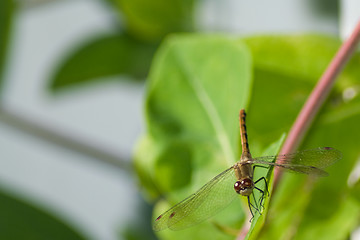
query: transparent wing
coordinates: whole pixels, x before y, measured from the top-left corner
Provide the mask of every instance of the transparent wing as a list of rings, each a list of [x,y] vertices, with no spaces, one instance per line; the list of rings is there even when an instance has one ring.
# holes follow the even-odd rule
[[[329,166],[342,158],[341,152],[333,148],[327,147],[318,148],[300,151],[294,153],[282,155],[272,156],[268,156],[255,158],[249,161],[250,163],[255,164],[271,165],[276,167],[280,167],[284,169],[289,171],[320,176],[327,176],[328,174],[323,169]]]
[[[214,215],[222,209],[229,205],[234,200],[237,195],[233,187],[233,186],[236,181],[235,174],[232,166],[230,168],[222,172],[207,183],[195,193],[174,206],[158,217],[154,223],[153,228],[156,232],[167,228],[174,230],[179,230],[201,222]]]

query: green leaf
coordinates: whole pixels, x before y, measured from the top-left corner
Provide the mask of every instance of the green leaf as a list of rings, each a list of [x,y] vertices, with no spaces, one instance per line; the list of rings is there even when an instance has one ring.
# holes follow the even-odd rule
[[[162,148],[161,145],[163,144],[157,144],[153,138],[147,135],[139,139],[137,143],[135,148],[134,159],[134,164],[136,172],[141,184],[140,188],[145,196],[149,201],[154,201],[155,198],[159,196],[160,193],[154,182],[152,174],[150,169],[153,169],[154,162],[156,158],[160,153]]]
[[[324,35],[309,34],[305,35],[294,35],[272,36],[259,36],[246,38],[245,40],[251,50],[253,56],[255,69],[273,73],[290,78],[291,79],[295,77],[300,80],[309,82],[313,85],[318,80],[338,50],[341,44],[341,40],[337,38]],[[360,54],[355,54],[342,72],[339,77],[338,85],[343,86],[356,83],[358,78],[359,70],[356,66],[360,63]]]
[[[352,187],[350,191],[351,191],[352,198],[354,198],[360,205],[360,179],[357,179],[357,181]]]
[[[249,55],[245,46],[232,40],[218,36],[186,36],[171,37],[159,51],[150,74],[146,103],[146,109],[148,132],[163,147],[155,163],[155,180],[163,191],[171,191],[186,186],[190,177],[197,181],[204,180],[200,178],[201,174],[208,179],[221,169],[230,166],[239,157],[238,146],[239,138],[238,129],[238,111],[245,106],[250,93],[251,79]],[[185,154],[191,155],[191,162],[182,162],[182,169],[194,171],[189,174],[182,173],[182,179],[178,179],[184,186],[169,186],[165,185],[162,173],[167,170],[166,177],[177,173],[177,169],[166,168],[162,159],[175,163],[179,160],[169,149],[178,149]],[[208,169],[197,169],[206,165]],[[219,84],[223,87],[218,88]]]
[[[84,239],[86,238],[74,230],[74,229],[57,218],[44,211],[4,193],[0,191],[0,239],[34,239],[39,240],[58,239],[77,240]]]
[[[130,75],[131,77],[143,79],[147,75],[151,60],[153,56],[156,46],[151,44],[142,43],[126,35],[113,35],[96,39],[86,44],[75,51],[64,61],[56,72],[50,83],[50,89],[54,91],[62,90],[71,87],[101,79],[106,77],[120,75]]]
[[[8,45],[10,37],[10,31],[12,23],[14,8],[15,10],[15,4],[13,0],[4,0],[0,1],[0,91],[2,91],[4,69],[6,65],[6,56],[8,52]]]
[[[169,33],[191,31],[193,28],[193,12],[194,0],[154,0],[150,1],[144,0],[112,0],[118,8],[118,12],[125,20],[126,26],[126,30],[133,35],[140,39],[158,42]]]
[[[264,202],[264,208],[261,215],[256,211],[254,218],[251,223],[251,225],[245,240],[252,239],[258,239],[258,236],[265,222],[266,217],[268,211],[270,198],[265,195]],[[273,185],[273,168],[264,168],[258,167],[254,172],[254,180],[260,179],[262,177],[266,178],[268,190],[271,196]],[[265,150],[261,156],[271,156],[275,155],[279,152],[280,148],[283,143],[285,138],[285,134],[283,134],[279,140],[271,145]],[[255,199],[260,199],[262,194],[258,191],[254,191]],[[261,187],[258,183],[257,187],[261,189],[266,189],[266,185],[264,183]]]
[[[309,239],[313,238],[318,239],[347,239],[354,229],[358,228],[358,220],[360,216],[360,206],[355,200],[351,198],[347,198],[340,202],[338,207],[336,207],[334,212],[329,217],[325,218],[320,221],[311,221],[311,223],[306,223],[304,222],[310,218],[306,213],[305,217],[300,225],[296,237],[293,239]]]
[[[157,188],[150,188],[150,192],[158,192],[166,195],[167,201],[160,201],[155,210],[156,214],[179,201],[196,190],[213,177],[233,164],[239,157],[239,135],[238,114],[239,110],[247,105],[251,90],[251,60],[246,46],[233,39],[219,36],[204,36],[178,35],[170,38],[162,45],[155,58],[150,73],[147,91],[146,105],[147,127],[147,136],[141,142],[137,151],[136,166],[144,187],[150,183]],[[221,239],[230,239],[227,235],[216,230],[211,223],[206,222],[193,228],[179,232],[167,230],[159,233],[160,238],[179,238],[191,235],[206,238],[217,236]],[[244,217],[241,206],[237,200],[215,218],[218,223],[237,228]]]
[[[249,128],[251,128],[252,135],[256,140],[263,147],[268,145],[275,140],[273,136],[278,136],[284,132],[288,132],[298,113],[321,75],[328,65],[340,46],[341,42],[338,38],[320,35],[284,35],[282,36],[262,36],[250,37],[245,39],[246,43],[251,51],[254,64],[254,78],[253,93],[249,110],[248,115]],[[360,73],[360,54],[355,54],[344,71],[339,77],[334,89],[334,94],[356,84],[357,84]],[[333,94],[328,101],[337,101],[341,96]]]

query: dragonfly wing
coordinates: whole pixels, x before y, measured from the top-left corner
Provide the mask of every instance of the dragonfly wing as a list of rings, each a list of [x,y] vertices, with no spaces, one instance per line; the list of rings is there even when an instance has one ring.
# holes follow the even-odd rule
[[[260,164],[269,165],[282,168],[283,169],[287,171],[306,174],[319,176],[323,177],[328,176],[328,173],[325,171],[319,168],[313,166],[309,166],[292,164],[281,164],[270,162],[258,160],[256,160],[252,163],[256,164]]]
[[[167,228],[174,230],[180,230],[203,221],[214,215],[222,209],[229,205],[233,201],[237,195],[233,187],[236,180],[233,166],[218,175],[211,180],[201,188],[198,191],[174,206],[157,218],[154,224],[153,228],[156,232]]]
[[[282,155],[261,157],[253,159],[252,162],[254,164],[258,164],[271,165],[295,172],[320,176],[327,176],[327,173],[323,169],[329,166],[342,158],[341,152],[333,148],[327,147],[318,148],[300,151],[294,153]]]

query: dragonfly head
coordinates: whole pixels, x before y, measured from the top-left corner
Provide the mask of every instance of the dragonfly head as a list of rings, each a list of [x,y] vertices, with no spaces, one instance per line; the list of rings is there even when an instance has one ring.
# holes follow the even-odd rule
[[[239,194],[243,196],[247,196],[251,195],[252,192],[254,188],[254,183],[252,179],[248,178],[244,178],[237,181],[235,182],[234,187],[235,191]]]

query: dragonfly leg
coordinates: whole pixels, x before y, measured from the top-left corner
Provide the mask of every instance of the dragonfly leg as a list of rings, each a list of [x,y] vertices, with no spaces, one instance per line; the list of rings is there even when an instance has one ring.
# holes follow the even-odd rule
[[[262,203],[264,199],[264,193],[265,195],[264,191],[256,187],[254,188],[256,189],[261,193],[260,202],[260,206],[263,207],[264,207]]]
[[[253,192],[252,194],[256,207],[254,206],[252,207],[256,208],[254,209],[260,213],[261,216],[260,210],[259,212],[259,207],[258,203],[255,198],[255,194]]]
[[[261,216],[261,212],[259,210],[254,194],[252,194],[256,205],[255,207],[254,204],[251,203],[250,196],[252,195],[248,196],[247,195],[249,209],[251,213],[252,217],[250,220],[250,223],[254,217],[254,214],[252,209],[255,209]]]
[[[255,184],[261,181],[262,180],[264,180],[265,185],[265,189],[268,196],[270,196],[268,189],[267,181],[266,181],[265,177],[262,177],[260,178],[256,181],[253,183]]]
[[[250,220],[248,221],[251,222],[254,217],[254,215],[251,208],[252,206],[252,204],[250,202],[250,196],[247,196],[248,201],[248,205],[250,212],[252,216]]]

